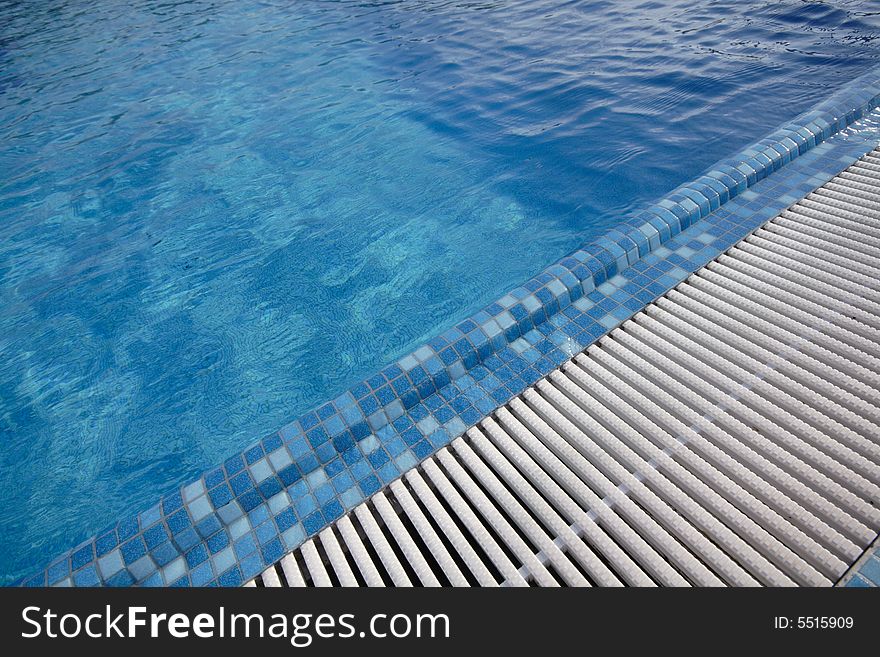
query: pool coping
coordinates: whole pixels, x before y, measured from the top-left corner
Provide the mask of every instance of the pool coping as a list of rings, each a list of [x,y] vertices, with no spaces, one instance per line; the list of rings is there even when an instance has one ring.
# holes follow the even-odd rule
[[[671,288],[692,269],[703,265],[742,236],[726,227],[700,248],[674,244],[675,238],[735,199],[751,201],[749,189],[846,129],[880,104],[880,68],[862,75],[813,108],[642,210],[410,353],[208,471],[199,478],[161,497],[158,503],[111,526],[57,558],[37,574],[16,582],[27,586],[172,585],[238,585],[418,463],[537,380]]]

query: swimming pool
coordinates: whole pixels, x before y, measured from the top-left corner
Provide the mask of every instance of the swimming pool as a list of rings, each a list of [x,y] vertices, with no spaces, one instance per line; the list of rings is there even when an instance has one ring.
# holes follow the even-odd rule
[[[3,7],[0,81],[4,183],[0,201],[0,337],[4,356],[0,369],[0,484],[5,496],[0,570],[7,582],[131,510],[131,499],[152,500],[415,347],[615,223],[625,214],[794,115],[877,61],[878,18],[859,11],[859,4],[681,3],[663,7],[656,3],[308,3],[163,4],[146,2],[127,8],[108,2],[88,8]]]

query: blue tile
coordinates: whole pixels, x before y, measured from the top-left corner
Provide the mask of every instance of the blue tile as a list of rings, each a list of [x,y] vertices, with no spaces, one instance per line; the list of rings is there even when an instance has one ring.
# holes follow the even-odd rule
[[[848,588],[871,588],[872,586],[869,582],[862,578],[857,575],[855,575],[844,585]]]
[[[279,474],[279,478],[286,488],[288,487],[301,479],[302,475],[297,465],[291,464],[282,470]]]
[[[332,477],[343,471],[345,468],[345,463],[340,459],[336,458],[331,461],[325,466],[324,470],[328,477]]]
[[[100,557],[106,554],[118,545],[117,535],[114,529],[96,539],[95,546],[96,555]]]
[[[158,546],[150,552],[152,558],[160,567],[168,564],[178,557],[180,553],[171,543],[167,542]]]
[[[146,530],[143,535],[145,541],[148,549],[151,549],[169,540],[169,537],[165,529],[160,523]]]
[[[240,587],[244,582],[241,571],[237,565],[219,576],[218,581],[219,585],[225,587]]]
[[[264,563],[268,565],[276,562],[283,556],[284,552],[283,546],[279,538],[275,538],[263,545],[261,549]]]
[[[190,569],[194,568],[208,559],[208,551],[205,545],[201,544],[193,548],[193,549],[186,553],[185,558]]]
[[[165,497],[162,502],[162,507],[164,515],[169,515],[183,506],[183,500],[179,491]]]
[[[243,470],[245,466],[244,461],[241,455],[236,455],[224,461],[224,467],[228,476],[232,476]],[[206,476],[206,486],[211,487],[223,482],[222,474],[215,470],[216,473],[209,482]],[[219,473],[219,481],[217,475]]]
[[[367,497],[378,491],[381,486],[378,478],[374,475],[370,475],[359,481],[359,485],[363,493]]]
[[[187,550],[200,541],[200,538],[193,528],[189,528],[174,536],[174,543],[182,550]]]
[[[106,583],[110,587],[127,587],[133,585],[135,582],[134,578],[125,570],[121,570],[109,578]]]
[[[875,556],[866,561],[861,567],[858,572],[861,575],[876,585],[880,587],[880,560]]]
[[[221,529],[221,524],[215,515],[211,514],[198,523],[196,529],[199,534],[204,538],[208,537]]]
[[[240,495],[253,488],[253,483],[248,472],[245,471],[238,474],[229,480],[232,490],[236,496]]]
[[[283,532],[296,524],[297,518],[292,508],[287,508],[276,515],[274,519],[279,532]]]
[[[265,522],[257,527],[254,531],[258,544],[263,545],[278,535],[278,531],[273,522]]]
[[[307,534],[310,536],[314,535],[324,527],[325,523],[320,511],[316,511],[303,520],[303,526]]]
[[[127,566],[146,554],[146,549],[145,544],[142,538],[139,536],[124,543],[123,543],[120,549],[123,556],[124,561]]]
[[[125,541],[138,533],[139,527],[137,517],[133,516],[126,519],[120,522],[117,527],[117,531],[120,542]]]
[[[233,495],[228,485],[223,484],[210,490],[208,494],[214,507],[217,508],[223,506],[233,499]]]
[[[65,558],[47,569],[47,580],[49,585],[53,584],[66,577],[70,574],[70,565],[67,559]]]
[[[383,465],[389,460],[388,454],[384,450],[380,448],[368,455],[368,460],[375,470],[379,468]]]
[[[89,543],[74,552],[71,557],[72,569],[76,570],[95,559],[94,553],[93,544]]]
[[[212,564],[208,561],[198,566],[191,571],[190,578],[193,586],[199,587],[204,586],[214,578],[214,573],[212,568]]]
[[[73,577],[74,583],[77,587],[92,587],[100,585],[100,580],[98,576],[94,565],[89,565],[75,573]]]
[[[172,535],[176,535],[191,526],[191,522],[187,513],[186,510],[182,509],[165,519]]]
[[[340,503],[334,499],[322,507],[322,513],[326,520],[326,522],[331,522],[337,519],[343,515],[344,510]]]
[[[230,544],[228,533],[224,530],[214,534],[206,540],[206,545],[211,554],[216,554],[228,546]]]
[[[296,501],[294,505],[298,517],[302,518],[312,513],[317,507],[317,503],[315,499],[312,495],[305,495]]]
[[[248,533],[236,540],[234,544],[234,550],[239,559],[243,558],[248,555],[253,553],[257,548],[254,534]]]
[[[256,445],[245,451],[244,456],[247,463],[251,465],[260,459],[264,456],[264,452],[261,445]]]

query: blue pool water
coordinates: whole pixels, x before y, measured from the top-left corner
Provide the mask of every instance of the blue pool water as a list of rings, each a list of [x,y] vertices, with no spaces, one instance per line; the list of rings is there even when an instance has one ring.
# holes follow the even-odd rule
[[[8,582],[122,516],[139,499],[143,505],[412,348],[617,222],[622,215],[663,193],[808,107],[880,60],[880,15],[862,2],[308,2],[46,2],[0,3],[0,492],[0,582]]]

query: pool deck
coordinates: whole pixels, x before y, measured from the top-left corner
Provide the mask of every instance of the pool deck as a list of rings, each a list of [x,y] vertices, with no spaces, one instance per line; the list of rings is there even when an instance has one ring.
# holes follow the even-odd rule
[[[618,228],[573,253],[487,307],[386,368],[166,496],[152,506],[117,523],[51,562],[48,567],[21,583],[30,586],[164,585],[169,586],[242,585],[370,498],[663,295],[773,217],[874,149],[880,140],[880,71],[862,76],[805,114],[634,216],[623,219]],[[131,500],[134,508],[144,508],[143,500]]]

